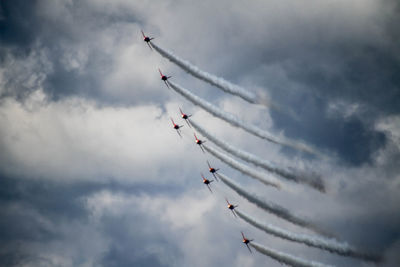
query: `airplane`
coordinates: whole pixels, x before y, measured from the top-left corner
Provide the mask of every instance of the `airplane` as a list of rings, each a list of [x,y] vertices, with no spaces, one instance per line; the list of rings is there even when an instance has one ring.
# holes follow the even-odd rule
[[[163,75],[160,69],[158,69],[161,76],[161,80],[164,81],[164,82],[168,88],[170,88],[167,82],[168,79],[172,77],[173,76],[167,76]]]
[[[192,116],[193,115],[188,115],[184,113],[183,113],[181,108],[179,108],[181,115],[182,119],[184,119],[190,128],[191,126],[188,119],[190,119],[188,118]]]
[[[204,148],[203,150],[202,144],[206,142],[206,141],[199,140],[194,132],[194,136],[196,140],[195,141],[198,146],[199,144],[199,146],[203,152],[204,153],[205,153]]]
[[[177,125],[172,118],[170,118],[173,125],[173,128],[177,131],[178,135],[182,138],[180,131],[180,128],[184,126],[185,125]]]
[[[142,32],[144,42],[146,42],[151,50],[152,50],[152,47],[150,45],[151,40],[155,39],[153,38],[151,38],[147,36],[146,37],[144,33],[141,29],[141,34]]]
[[[248,244],[252,241],[254,240],[252,239],[250,240],[245,237],[243,233],[244,232],[241,232],[243,239],[242,241],[247,247],[251,254],[252,252]]]
[[[211,193],[212,193],[212,191],[209,185],[210,185],[211,182],[213,182],[213,180],[209,180],[204,177],[203,173],[201,173],[201,175],[203,179],[203,183],[207,186]]]
[[[236,205],[230,204],[228,200],[227,199],[226,197],[225,199],[228,205],[228,207],[227,205],[228,209],[230,209],[235,217],[237,217],[237,216],[234,210],[237,206],[238,208],[238,205]]]
[[[207,159],[207,163],[209,168],[209,172],[212,173],[212,174],[217,181],[218,181],[218,179],[215,174],[219,169],[214,169],[216,168],[211,167],[209,162]]]

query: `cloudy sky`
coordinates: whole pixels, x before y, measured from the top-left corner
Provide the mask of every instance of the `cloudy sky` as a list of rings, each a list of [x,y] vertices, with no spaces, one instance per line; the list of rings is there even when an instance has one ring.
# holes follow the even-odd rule
[[[379,266],[396,266],[400,260],[400,32],[400,7],[396,0],[373,0],[227,1],[47,0],[3,0],[0,4],[0,266],[282,266],[277,262],[259,253],[250,254],[241,242],[240,230],[263,245],[310,260],[338,266],[374,266],[373,264],[293,243],[267,235],[233,216],[226,208],[225,197],[259,219],[298,233],[313,233],[262,211],[236,194],[220,182],[212,184],[214,195],[201,183],[200,172],[207,173],[207,159],[227,175],[264,199],[278,203],[294,213],[311,220],[337,237],[361,249],[383,255],[385,261]],[[194,143],[192,129],[183,126],[181,139],[171,127],[170,117],[183,124],[178,115],[179,107],[192,114],[194,119],[215,135],[234,145],[284,167],[292,167],[321,174],[327,186],[325,194],[301,185],[287,183],[287,190],[279,191],[259,184],[200,150]],[[158,68],[173,76],[172,80],[227,111],[276,135],[298,140],[317,148],[327,157],[313,156],[268,143],[213,117],[167,88],[159,79]],[[281,107],[281,111],[250,104],[194,78],[153,51],[143,41],[140,29],[155,38],[154,42],[202,68],[268,98],[274,104]]]

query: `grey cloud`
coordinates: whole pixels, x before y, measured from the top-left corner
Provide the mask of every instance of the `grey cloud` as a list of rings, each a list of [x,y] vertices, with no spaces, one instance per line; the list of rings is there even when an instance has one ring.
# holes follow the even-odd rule
[[[272,117],[277,128],[281,129],[289,136],[302,138],[334,152],[347,164],[358,165],[371,162],[371,155],[385,145],[385,136],[371,127],[375,120],[386,114],[398,114],[400,105],[400,83],[399,74],[400,62],[398,40],[399,30],[394,26],[400,17],[398,5],[395,1],[385,1],[377,5],[371,2],[366,3],[365,10],[357,5],[351,17],[346,8],[337,2],[330,8],[317,4],[314,8],[320,12],[310,14],[299,12],[291,13],[286,11],[293,7],[284,2],[276,7],[277,12],[267,10],[263,12],[270,15],[260,18],[260,24],[245,24],[251,19],[234,9],[239,14],[225,30],[234,30],[241,33],[243,39],[227,37],[230,47],[231,64],[222,70],[226,78],[243,83],[249,87],[265,88],[273,99],[288,109],[293,109],[300,119],[296,121],[282,114],[272,111]],[[326,108],[333,100],[342,100],[350,104],[359,103],[367,106],[366,111],[349,119],[339,118],[334,119],[326,116]]]
[[[295,136],[303,138],[307,141],[312,142],[317,146],[337,153],[339,160],[343,163],[357,166],[366,163],[371,163],[373,154],[377,151],[385,146],[387,138],[383,132],[376,130],[371,122],[363,122],[358,116],[353,116],[344,119],[341,117],[331,117],[326,114],[325,109],[327,103],[321,99],[313,99],[311,98],[302,100],[301,112],[297,113],[302,115],[301,121],[291,119],[283,114],[272,112],[275,124],[278,128],[282,128],[288,136]]]
[[[391,137],[397,128],[376,127],[377,123],[388,115],[397,117],[399,113],[399,7],[397,1],[295,1],[253,1],[246,3],[246,9],[240,2],[222,1],[141,2],[137,1],[1,1],[0,32],[0,83],[1,105],[7,108],[5,98],[14,97],[22,102],[38,89],[43,89],[49,100],[65,104],[42,114],[29,110],[21,116],[7,116],[0,128],[7,138],[0,141],[3,150],[0,154],[2,173],[14,168],[13,177],[0,177],[1,264],[9,266],[29,263],[42,266],[112,265],[205,266],[241,266],[280,265],[256,254],[250,256],[240,243],[240,230],[275,249],[317,261],[346,266],[362,266],[362,262],[324,253],[302,246],[274,239],[265,239],[254,229],[237,221],[225,210],[220,183],[215,184],[216,194],[210,195],[197,178],[199,172],[206,166],[204,156],[197,147],[186,146],[192,139],[170,139],[169,121],[161,115],[136,117],[119,109],[107,110],[95,117],[72,113],[78,127],[94,129],[81,136],[71,120],[66,119],[67,139],[56,120],[71,116],[67,111],[74,103],[63,103],[62,99],[72,97],[89,99],[95,103],[88,108],[96,109],[96,105],[122,106],[152,104],[161,106],[166,113],[182,103],[158,81],[157,67],[164,69],[179,83],[188,84],[204,98],[231,104],[231,98],[175,69],[149,50],[141,40],[140,28],[176,53],[205,70],[223,77],[251,91],[265,90],[272,100],[282,106],[293,109],[298,119],[271,110],[273,131],[304,140],[338,155],[339,162],[324,162],[288,151],[276,151],[207,116],[202,122],[211,124],[218,135],[242,138],[240,146],[268,159],[316,169],[333,189],[324,196],[296,186],[285,196],[256,187],[252,188],[259,195],[267,195],[277,203],[311,218],[352,244],[385,253],[388,266],[397,266],[399,249],[398,186],[399,143]],[[86,198],[104,190],[120,200],[98,218],[83,204]],[[85,151],[79,154],[80,144],[90,144],[93,138],[110,130],[114,134]],[[240,203],[225,190],[230,200],[257,217],[263,215],[244,202]],[[120,132],[129,129],[110,126],[109,120],[130,126],[129,136],[121,138]],[[359,107],[341,112],[340,107],[331,109],[337,102]],[[134,170],[125,166],[131,157],[145,153],[144,159],[133,158]],[[176,195],[191,194],[188,198],[178,205]],[[150,197],[147,211],[136,208]],[[263,123],[271,115],[266,111],[256,122]],[[39,153],[47,142],[53,146],[45,153]],[[45,142],[37,147],[35,131]],[[253,113],[252,107],[242,107],[237,111]],[[123,202],[130,196],[137,196],[134,202]],[[265,220],[275,224],[274,217],[266,215]],[[6,124],[8,118],[21,122]],[[103,173],[104,161],[110,164]],[[160,194],[166,197],[154,201]],[[26,131],[26,124],[34,129]],[[235,175],[228,168],[226,174]],[[177,217],[184,222],[176,224]]]
[[[122,82],[108,82],[114,73],[118,71],[118,57],[122,50],[126,50],[131,44],[134,35],[139,40],[138,21],[134,11],[126,11],[118,14],[123,8],[113,12],[105,8],[96,8],[94,3],[77,1],[65,2],[43,1],[30,1],[29,5],[23,1],[3,2],[2,7],[4,15],[0,23],[3,24],[1,38],[5,40],[0,49],[1,66],[6,69],[4,77],[5,81],[0,97],[13,96],[22,101],[33,91],[39,87],[43,87],[50,100],[56,101],[69,96],[78,96],[96,100],[101,104],[126,106],[146,102],[160,104],[166,99],[166,95],[155,90],[138,79],[134,82],[129,80],[129,76],[122,77]],[[20,81],[32,80],[32,72],[40,76],[35,85],[23,83]],[[106,50],[105,43],[117,41],[118,45],[111,49]],[[126,67],[138,69],[142,63],[132,59],[132,65]],[[117,92],[131,92],[131,97],[127,97]],[[31,65],[27,67],[23,64],[30,58]],[[47,65],[42,63],[45,56]],[[158,76],[154,70],[154,77]],[[7,69],[12,66],[11,70]]]
[[[31,29],[32,25],[29,20],[32,16],[32,10],[33,12],[38,1],[31,1],[27,2],[23,1],[2,1],[0,4],[1,15],[0,24],[0,37],[5,44],[12,46],[24,47],[29,48],[29,46],[35,39],[35,31]],[[22,49],[23,52],[26,49]]]
[[[91,220],[91,213],[86,206],[85,199],[98,192],[105,190],[116,193],[133,194],[148,192],[170,194],[170,189],[144,185],[127,186],[112,182],[101,184],[93,182],[79,182],[70,184],[56,183],[48,181],[19,179],[2,176],[0,180],[1,226],[1,231],[0,235],[2,251],[0,259],[0,265],[15,266],[22,263],[43,265],[47,263],[52,266],[52,259],[44,252],[51,250],[51,244],[62,243],[65,251],[55,251],[56,255],[69,255],[74,266],[81,264],[83,259],[88,262],[93,261],[103,266],[130,266],[141,263],[141,266],[172,266],[161,261],[159,253],[148,254],[143,248],[152,247],[152,244],[168,249],[170,254],[178,253],[171,250],[174,245],[167,241],[164,232],[156,231],[158,222],[138,211],[126,217],[105,215],[101,217],[98,225]],[[105,251],[94,249],[94,255],[85,255],[85,250],[82,246],[93,246],[91,238],[92,233],[84,229],[93,228],[101,237]],[[88,240],[82,244],[73,244],[68,236],[71,231],[85,231],[80,234]],[[132,222],[136,230],[132,232]]]
[[[104,231],[108,237],[112,240],[108,250],[99,260],[102,266],[172,266],[173,262],[164,262],[163,256],[158,253],[168,253],[172,259],[174,254],[180,255],[179,254],[175,245],[168,241],[156,226],[158,223],[152,221],[144,216],[135,218],[135,230],[131,229],[131,218],[117,217],[108,217],[103,218]],[[156,248],[149,250],[149,247],[155,246]],[[154,228],[150,231],[148,231],[148,227]]]

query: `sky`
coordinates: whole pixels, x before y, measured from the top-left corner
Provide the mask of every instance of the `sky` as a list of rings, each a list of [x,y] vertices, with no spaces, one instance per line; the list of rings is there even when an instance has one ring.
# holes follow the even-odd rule
[[[337,238],[365,251],[381,254],[384,260],[378,266],[396,266],[400,260],[400,41],[400,6],[396,0],[341,0],[195,1],[75,0],[3,0],[0,4],[0,266],[282,266],[278,262],[257,252],[250,254],[241,242],[240,230],[258,243],[305,259],[337,266],[376,266],[369,262],[342,256],[273,237],[234,217],[226,207],[225,198],[259,220],[298,233],[314,234],[309,230],[296,226],[258,208],[220,182],[211,183],[212,195],[202,183],[200,172],[208,176],[206,160],[251,192],[313,222]],[[181,124],[185,124],[179,117],[179,106],[209,131],[230,144],[282,166],[320,174],[327,187],[325,194],[306,186],[281,180],[285,189],[277,190],[249,178],[196,147],[191,127],[183,126],[181,139],[172,128],[170,117]],[[208,114],[165,86],[160,79],[158,67],[177,83],[222,109],[277,136],[299,141],[315,148],[325,156],[313,155],[269,143]],[[193,77],[149,48],[143,41],[140,30],[154,38],[154,42],[207,71],[263,96],[280,109],[250,104]]]

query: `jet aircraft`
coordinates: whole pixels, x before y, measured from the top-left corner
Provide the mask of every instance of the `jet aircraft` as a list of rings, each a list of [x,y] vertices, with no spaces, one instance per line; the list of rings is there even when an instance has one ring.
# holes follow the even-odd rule
[[[182,109],[180,108],[179,108],[181,115],[182,119],[184,119],[190,128],[191,126],[189,122],[189,117],[193,116],[191,115],[190,115],[183,113]]]
[[[237,216],[234,210],[237,206],[238,208],[238,205],[234,205],[230,203],[229,202],[226,197],[225,200],[226,200],[228,209],[230,209],[235,217],[237,217]]]
[[[185,125],[180,125],[176,124],[172,118],[170,118],[173,125],[173,127],[177,132],[180,137],[182,137],[180,132],[181,130],[179,129]]]
[[[245,237],[242,231],[241,233],[243,238],[242,241],[247,247],[251,254],[252,252],[248,244],[252,241],[254,240],[252,239],[250,240]]]
[[[207,159],[207,163],[209,168],[209,172],[212,173],[212,174],[217,181],[218,181],[218,179],[215,174],[219,169],[216,169],[212,167],[211,166],[208,160]]]
[[[202,146],[206,141],[203,141],[197,138],[196,134],[194,132],[195,141],[198,146],[199,144],[199,146],[203,152],[204,154],[205,152]]]
[[[203,173],[201,173],[201,175],[203,179],[203,183],[207,186],[211,193],[212,193],[212,191],[210,187],[210,183],[214,181],[212,180],[208,180],[208,179],[204,177]]]
[[[158,69],[161,76],[161,80],[164,81],[164,82],[168,88],[170,88],[168,83],[167,82],[168,79],[172,77],[173,76],[169,76],[163,75],[160,69]]]
[[[155,39],[153,38],[151,38],[145,35],[142,29],[141,32],[143,36],[143,41],[147,43],[150,49],[152,50],[152,47],[150,46],[151,40]]]

